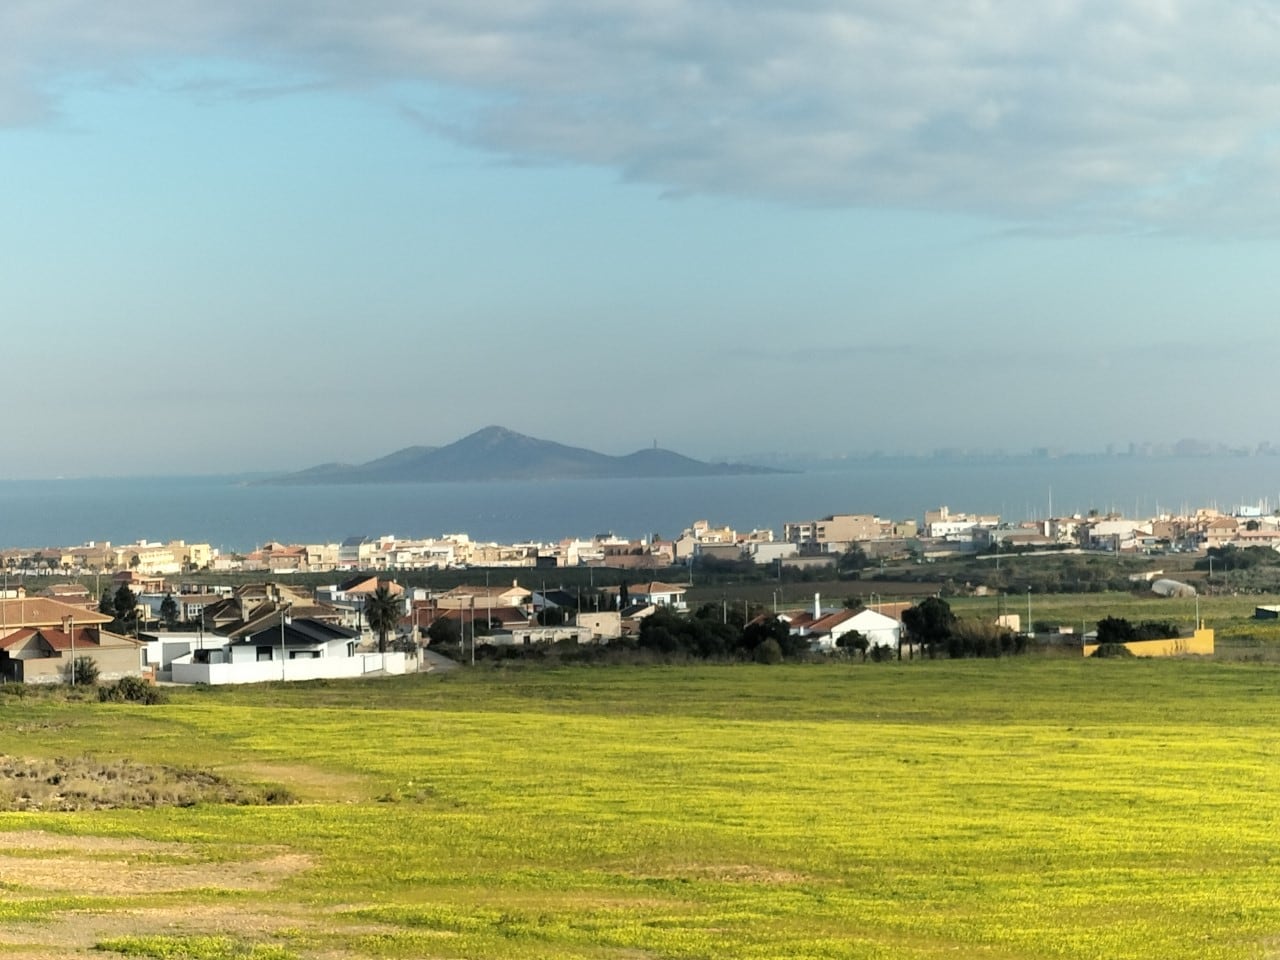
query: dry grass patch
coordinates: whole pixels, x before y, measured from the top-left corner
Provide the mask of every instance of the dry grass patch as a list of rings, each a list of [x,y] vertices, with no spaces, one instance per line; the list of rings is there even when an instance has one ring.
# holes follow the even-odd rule
[[[180,937],[232,937],[238,942],[271,939],[280,928],[305,926],[309,917],[289,908],[273,909],[258,903],[212,903],[204,894],[212,890],[265,891],[277,888],[294,875],[313,866],[309,858],[271,847],[246,850],[250,860],[209,862],[188,845],[137,839],[57,835],[34,831],[0,833],[0,874],[9,886],[9,900],[100,897],[110,899],[143,897],[156,902],[145,905],[113,904],[109,909],[79,908],[60,910],[51,917],[29,922],[7,922],[0,929],[0,958],[89,955],[90,948],[106,939],[151,936],[156,930]]]
[[[349,803],[365,801],[373,798],[375,792],[368,779],[354,774],[329,770],[303,764],[250,763],[225,768],[231,775],[254,781],[265,781],[286,784],[290,792],[305,802]]]
[[[752,864],[691,864],[674,866],[667,875],[677,879],[706,880],[716,882],[775,885],[782,884],[800,884],[813,879],[805,875],[794,871],[774,869]]]
[[[0,876],[9,884],[45,894],[67,893],[101,896],[172,892],[199,889],[264,890],[276,887],[284,879],[311,866],[309,857],[277,849],[251,851],[257,855],[245,861],[208,862],[188,845],[137,839],[56,835],[35,831],[0,833]]]
[[[101,761],[90,757],[45,759],[22,758],[0,755],[0,812],[50,811],[55,812],[172,806],[192,806],[199,803],[273,804],[294,802],[292,794],[282,787],[255,788],[237,785],[214,773],[195,769],[141,764],[126,760]]]

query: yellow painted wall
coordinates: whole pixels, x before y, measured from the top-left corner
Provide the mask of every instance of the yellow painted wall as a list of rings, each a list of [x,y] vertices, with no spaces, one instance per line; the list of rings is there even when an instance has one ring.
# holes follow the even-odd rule
[[[1195,630],[1192,636],[1161,640],[1137,641],[1124,644],[1135,657],[1153,657],[1187,655],[1212,655],[1214,651],[1214,629],[1201,627]],[[1099,646],[1096,642],[1083,645],[1083,655],[1087,657],[1092,656]]]

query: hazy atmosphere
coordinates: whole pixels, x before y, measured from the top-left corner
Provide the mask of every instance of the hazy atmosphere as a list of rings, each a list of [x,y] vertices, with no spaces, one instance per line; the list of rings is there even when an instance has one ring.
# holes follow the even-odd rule
[[[324,460],[362,461],[410,444],[444,444],[488,423],[616,454],[657,443],[705,459],[768,451],[918,451],[943,446],[1100,449],[1109,443],[1201,437],[1243,444],[1275,439],[1269,378],[1249,372],[1274,327],[1278,293],[1280,18],[1270,4],[851,1],[778,3],[200,0],[11,0],[0,9],[0,309],[22,452],[0,465],[0,477],[298,469]]]

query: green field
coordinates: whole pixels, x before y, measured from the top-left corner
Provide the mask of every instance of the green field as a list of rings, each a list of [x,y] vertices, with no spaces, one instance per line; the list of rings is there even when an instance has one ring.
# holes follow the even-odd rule
[[[71,757],[199,767],[251,786],[286,784],[301,802],[286,806],[203,805],[136,810],[0,814],[0,957],[40,958],[73,955],[275,960],[356,957],[829,958],[1262,957],[1280,952],[1280,669],[1268,663],[1025,660],[751,667],[496,669],[356,684],[180,691],[168,706],[143,707],[0,695],[0,754],[26,758]]]

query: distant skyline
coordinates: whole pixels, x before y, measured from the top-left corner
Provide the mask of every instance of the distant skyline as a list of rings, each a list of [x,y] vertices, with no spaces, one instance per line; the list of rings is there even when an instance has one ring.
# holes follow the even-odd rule
[[[489,424],[616,455],[657,444],[703,460],[760,452],[1099,449],[1199,437],[1245,448],[1269,439],[1274,387],[1257,359],[1276,329],[1280,208],[1280,86],[1274,81],[1280,14],[1265,6],[1138,0],[1107,5],[851,0],[726,6],[669,0],[625,4],[404,0],[348,2],[11,0],[0,11],[0,303],[11,435],[0,478],[291,470],[331,460],[362,462],[412,444],[441,445]]]

